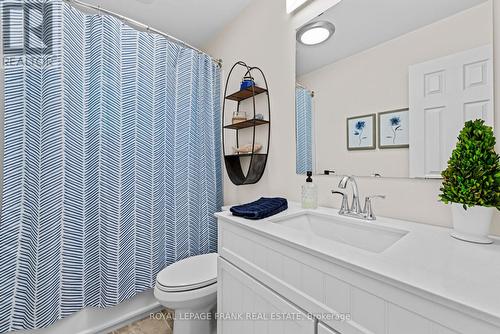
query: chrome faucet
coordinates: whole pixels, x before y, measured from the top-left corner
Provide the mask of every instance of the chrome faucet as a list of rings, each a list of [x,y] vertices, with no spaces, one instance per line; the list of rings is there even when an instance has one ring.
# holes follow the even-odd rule
[[[361,208],[359,198],[359,193],[357,183],[354,177],[350,176],[344,176],[341,180],[338,186],[341,189],[346,189],[348,183],[350,182],[351,184],[352,189],[353,193],[352,202],[351,206],[347,208],[348,213],[360,214],[361,212]]]
[[[365,204],[363,212],[364,214],[364,219],[368,220],[372,220],[372,221],[376,220],[376,217],[373,211],[372,203],[372,199],[377,198],[384,199],[387,197],[384,195],[372,195],[374,196],[369,196],[365,198]]]
[[[365,202],[365,207],[361,210],[359,198],[359,192],[356,180],[353,176],[344,176],[341,180],[338,187],[342,189],[346,189],[348,183],[350,182],[352,187],[353,197],[351,207],[349,204],[348,198],[346,192],[332,190],[332,194],[338,194],[342,195],[342,204],[338,214],[342,215],[360,219],[373,221],[377,219],[373,211],[372,203],[372,199],[376,198],[380,198],[385,199],[385,195],[375,195],[366,197]]]
[[[348,206],[349,208],[347,194],[343,192],[337,191],[332,190],[332,194],[337,194],[342,195],[342,203],[339,212],[340,215],[344,215],[344,214],[348,213]]]

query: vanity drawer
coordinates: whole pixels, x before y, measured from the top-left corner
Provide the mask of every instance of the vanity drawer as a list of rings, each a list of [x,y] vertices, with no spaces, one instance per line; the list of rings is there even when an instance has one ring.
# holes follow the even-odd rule
[[[276,333],[297,334],[315,334],[315,321],[304,312],[246,274],[223,259],[219,258],[218,265],[218,312],[219,316],[218,327],[218,334],[233,334],[237,333],[254,334]]]
[[[219,254],[223,258],[277,293],[306,311],[316,316],[318,320],[342,334],[378,333],[383,334],[417,334],[458,333],[467,334],[471,333],[494,334],[500,333],[500,328],[486,321],[473,317],[470,313],[430,299],[424,292],[417,294],[413,293],[403,285],[362,270],[317,254],[313,254],[290,243],[240,227],[231,223],[219,221]]]
[[[320,323],[318,323],[318,329],[317,334],[339,334],[339,333],[333,330],[328,328],[324,325]]]

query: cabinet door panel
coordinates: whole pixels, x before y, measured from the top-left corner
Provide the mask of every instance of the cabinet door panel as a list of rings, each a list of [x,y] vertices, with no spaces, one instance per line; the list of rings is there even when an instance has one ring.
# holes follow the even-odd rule
[[[320,323],[318,323],[318,334],[339,334],[339,333],[331,329],[330,329],[324,325]]]
[[[314,320],[308,318],[304,312],[249,276],[226,261],[219,257],[218,272],[218,334],[232,334],[236,333],[255,334],[314,334]]]
[[[387,306],[387,334],[398,334],[403,332],[406,334],[429,334],[430,332],[431,325],[430,321],[414,313],[407,310],[401,308],[395,305],[388,303]]]

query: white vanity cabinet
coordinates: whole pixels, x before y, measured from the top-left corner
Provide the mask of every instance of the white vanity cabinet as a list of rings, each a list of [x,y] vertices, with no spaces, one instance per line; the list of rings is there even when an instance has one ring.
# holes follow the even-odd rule
[[[298,313],[313,315],[316,320],[272,322],[247,320],[241,321],[218,321],[218,334],[250,333],[325,334],[467,334],[473,333],[490,334],[500,334],[500,326],[493,320],[471,308],[453,302],[445,298],[414,289],[406,285],[301,246],[249,226],[219,217],[219,279],[218,312],[257,312]],[[271,326],[277,326],[276,330],[270,330]]]
[[[317,334],[338,334],[338,332],[336,332],[328,328],[324,325],[320,323],[318,325],[318,329]]]
[[[301,310],[238,269],[224,260],[219,258],[218,267],[218,285],[223,288],[218,290],[218,314],[221,320],[218,324],[218,334],[276,334],[280,333],[287,334],[315,334],[315,321],[309,317]]]

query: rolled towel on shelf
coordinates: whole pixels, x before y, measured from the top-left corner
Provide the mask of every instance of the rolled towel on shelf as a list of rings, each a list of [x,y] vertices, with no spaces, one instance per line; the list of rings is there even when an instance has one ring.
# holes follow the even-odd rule
[[[265,198],[263,197],[258,200],[253,202],[241,205],[234,206],[230,208],[230,210],[234,216],[237,216],[249,219],[257,220],[266,218],[272,216],[285,210],[289,207],[286,199],[277,197],[275,198]]]
[[[233,147],[233,152],[236,154],[246,154],[255,153],[259,152],[262,148],[262,145],[258,144],[254,144],[253,147],[253,153],[252,150],[252,144],[248,144],[238,147]]]

